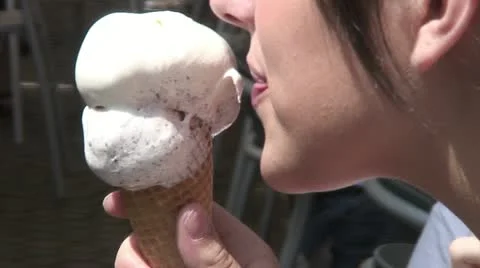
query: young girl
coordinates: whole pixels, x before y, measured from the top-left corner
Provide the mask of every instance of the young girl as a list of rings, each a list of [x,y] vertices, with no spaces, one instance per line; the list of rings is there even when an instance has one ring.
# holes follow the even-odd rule
[[[252,102],[264,126],[266,138],[261,163],[262,176],[275,189],[288,193],[300,193],[333,190],[373,177],[392,177],[401,179],[428,192],[445,204],[463,220],[475,234],[480,233],[480,221],[477,213],[480,200],[480,144],[478,140],[480,136],[480,12],[477,0],[357,0],[347,1],[325,0],[211,0],[210,4],[217,16],[230,23],[250,31],[251,45],[247,60],[255,82],[252,93]],[[193,203],[182,211],[178,222],[179,247],[187,267],[278,267],[277,261],[269,248],[249,230],[219,207],[215,208],[213,222],[209,222],[199,206]],[[133,240],[129,238],[122,244],[117,260],[117,267],[147,267],[136,252]],[[116,216],[122,216],[120,200],[115,193],[106,198],[104,205],[107,211]]]

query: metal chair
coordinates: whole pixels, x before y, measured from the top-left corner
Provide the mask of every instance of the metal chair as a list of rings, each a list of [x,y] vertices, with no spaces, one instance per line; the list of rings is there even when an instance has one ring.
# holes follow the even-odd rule
[[[259,170],[259,162],[262,149],[260,144],[263,137],[260,124],[254,112],[247,105],[242,124],[242,130],[239,147],[237,153],[229,191],[225,206],[230,213],[239,219],[243,219],[247,199],[250,191],[255,180],[260,177]],[[300,247],[303,231],[310,212],[310,208],[313,200],[313,194],[306,194],[293,196],[293,206],[288,223],[286,234],[280,253],[279,259],[282,268],[292,267],[296,260]],[[266,187],[265,192],[261,216],[256,233],[265,240],[270,227],[273,208],[275,201],[276,193],[270,187]],[[246,79],[243,99],[249,99],[250,91],[252,84],[252,80]]]
[[[190,0],[191,5],[192,3],[192,8],[190,16],[195,20],[199,19],[202,14],[203,14],[205,10],[208,5],[208,0]],[[147,0],[129,0],[131,9],[134,12],[143,12],[146,10],[151,10],[151,7],[147,7],[147,6],[151,6],[151,4],[149,5],[145,2],[150,2]],[[156,2],[154,1],[149,1],[152,2]]]
[[[287,230],[287,234],[282,247],[279,258],[281,268],[291,268],[296,261],[302,240],[302,236],[305,228],[306,222],[310,214],[310,210],[312,205],[313,198],[313,194],[305,194],[301,195],[295,196],[294,203],[294,208],[290,216]]]
[[[197,19],[201,17],[201,16],[208,7],[208,0],[195,0],[193,8],[191,13],[192,17],[192,18]]]
[[[133,12],[140,13],[144,11],[144,0],[129,0],[129,3],[131,12]]]
[[[21,11],[17,10],[15,6],[15,1],[11,0],[6,0],[6,11],[0,11],[0,33],[6,33],[8,37],[9,66],[10,70],[10,92],[12,96],[13,104],[13,135],[15,142],[19,144],[23,142],[24,138],[23,127],[23,115],[20,82],[20,69],[19,64],[20,60],[19,43],[19,33],[24,23],[23,15]]]
[[[248,117],[244,119],[242,138],[241,137],[240,146],[237,154],[235,166],[228,196],[225,207],[236,217],[240,219],[243,217],[249,192],[255,179],[259,177],[259,170],[258,166],[261,153],[261,149],[255,143],[255,133],[252,127],[253,123],[251,118]],[[281,267],[289,268],[295,263],[299,249],[305,224],[308,218],[313,197],[313,194],[306,194],[302,195],[294,196],[294,202],[287,228],[285,237],[279,258]],[[271,217],[276,193],[271,188],[267,187],[265,191],[264,199],[261,216],[257,233],[261,238],[265,239],[271,223]]]
[[[428,219],[431,208],[435,203],[435,199],[411,186],[400,181],[388,179],[379,178],[366,181],[362,183],[362,187],[370,198],[392,215],[411,227],[420,232],[423,228]],[[414,247],[414,244],[405,244],[391,243],[379,246],[373,253],[373,256],[364,263],[360,268],[390,267],[394,268],[401,267],[405,267],[409,260]]]
[[[398,218],[413,228],[420,231],[425,224],[429,216],[429,212],[435,201],[433,198],[425,194],[413,187],[405,183],[395,180],[379,178],[366,181],[361,184],[368,196],[389,213]]]
[[[402,268],[407,267],[409,259],[414,249],[414,245],[403,243],[393,243],[389,244],[386,244],[379,247],[374,251],[373,256],[365,261],[360,265],[360,268]]]
[[[62,127],[59,109],[55,99],[55,92],[58,86],[55,80],[55,73],[52,64],[49,60],[51,56],[48,45],[46,25],[42,18],[40,4],[38,0],[6,0],[6,11],[0,11],[0,33],[6,33],[8,36],[8,43],[10,70],[10,89],[12,97],[13,131],[14,141],[19,144],[23,143],[24,139],[22,90],[24,85],[31,87],[39,88],[44,111],[46,128],[51,161],[51,168],[57,196],[62,198],[65,194],[64,183],[64,165],[63,161],[64,153],[62,146],[63,142]],[[27,39],[31,48],[33,58],[38,81],[34,85],[23,83],[20,77],[20,64],[19,35],[23,30],[26,34]],[[131,10],[135,12],[141,12],[143,7],[140,0],[129,0]]]
[[[52,73],[51,66],[47,64],[46,46],[44,36],[42,36],[42,32],[44,25],[41,18],[38,1],[26,0],[22,0],[18,3],[14,0],[6,0],[6,10],[0,13],[0,32],[8,34],[9,44],[9,57],[11,73],[11,83],[10,87],[13,101],[12,111],[13,110],[14,139],[16,143],[24,142],[22,90],[20,78],[20,66],[19,35],[21,30],[25,30],[31,48],[39,84],[45,116],[46,127],[51,160],[51,167],[57,196],[62,197],[64,193],[62,156],[60,130],[57,118],[56,106],[53,94],[55,89],[52,83]],[[15,7],[20,3],[21,9]]]

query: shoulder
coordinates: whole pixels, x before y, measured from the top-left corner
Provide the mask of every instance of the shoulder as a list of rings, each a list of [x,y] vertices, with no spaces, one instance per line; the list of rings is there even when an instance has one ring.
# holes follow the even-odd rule
[[[472,233],[466,225],[451,211],[441,203],[437,202],[432,208],[428,220],[421,233],[411,257],[408,268],[433,267],[449,267],[450,263],[450,258],[448,250],[450,244],[458,237],[471,235]]]

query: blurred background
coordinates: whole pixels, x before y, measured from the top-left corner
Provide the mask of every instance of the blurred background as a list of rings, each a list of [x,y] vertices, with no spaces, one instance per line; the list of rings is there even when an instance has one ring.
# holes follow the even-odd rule
[[[263,131],[249,103],[249,73],[244,61],[249,45],[249,34],[218,21],[209,9],[207,0],[152,0],[148,1],[108,0],[0,0],[0,170],[1,174],[0,199],[0,267],[112,267],[116,252],[121,242],[130,233],[129,222],[108,217],[102,209],[102,199],[111,189],[92,174],[84,161],[81,119],[82,101],[76,91],[73,74],[76,55],[87,30],[95,20],[113,11],[145,12],[159,10],[175,10],[186,14],[220,33],[231,45],[238,59],[239,69],[246,78],[245,99],[240,117],[235,125],[215,140],[215,169],[214,190],[215,200],[252,228],[273,247],[281,261],[282,267],[359,267],[376,254],[381,246],[400,243],[410,245],[415,243],[434,200],[417,190],[396,181],[381,178],[338,191],[294,196],[277,193],[263,183],[257,167],[263,141]],[[408,260],[409,249],[401,257]]]

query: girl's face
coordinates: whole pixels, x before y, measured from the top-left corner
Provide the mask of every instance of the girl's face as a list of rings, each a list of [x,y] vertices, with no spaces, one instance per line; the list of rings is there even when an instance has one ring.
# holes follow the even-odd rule
[[[349,60],[348,49],[337,40],[319,11],[314,0],[210,0],[211,7],[218,16],[226,21],[249,31],[251,35],[251,46],[246,60],[257,82],[252,94],[254,106],[263,124],[266,136],[261,162],[262,175],[270,185],[279,190],[296,193],[315,190],[329,190],[352,183],[359,179],[374,176],[395,176],[395,168],[391,165],[400,151],[405,151],[416,138],[415,126],[405,113],[399,110],[374,89],[356,60]],[[407,46],[411,36],[408,30],[395,26],[395,40]],[[385,12],[399,13],[398,5],[406,5],[406,1],[391,1],[392,5]],[[393,17],[403,17],[398,13]],[[392,25],[400,25],[393,20]]]

